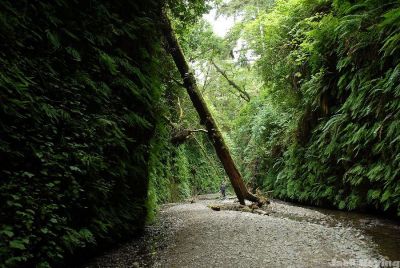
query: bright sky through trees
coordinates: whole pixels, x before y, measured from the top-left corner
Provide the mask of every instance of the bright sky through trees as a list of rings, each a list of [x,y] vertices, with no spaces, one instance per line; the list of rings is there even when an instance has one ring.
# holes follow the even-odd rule
[[[213,30],[215,34],[221,37],[224,37],[226,33],[230,30],[234,23],[234,21],[233,17],[219,16],[216,19],[216,9],[212,9],[208,14],[204,15],[204,19],[206,19],[212,26]]]

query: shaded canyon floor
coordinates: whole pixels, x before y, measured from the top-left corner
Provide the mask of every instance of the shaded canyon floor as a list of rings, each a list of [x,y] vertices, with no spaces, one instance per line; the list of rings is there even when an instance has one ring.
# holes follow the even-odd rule
[[[225,210],[217,211],[209,209],[209,205],[233,204],[233,199],[219,200],[217,195],[201,196],[194,202],[168,204],[163,206],[154,225],[147,227],[145,234],[139,239],[132,241],[93,260],[83,267],[362,267],[379,267],[382,260],[391,261],[394,268],[398,263],[394,262],[400,260],[400,228],[397,223],[362,214],[332,211],[298,206],[274,200],[265,210],[270,215],[262,215],[246,212]]]

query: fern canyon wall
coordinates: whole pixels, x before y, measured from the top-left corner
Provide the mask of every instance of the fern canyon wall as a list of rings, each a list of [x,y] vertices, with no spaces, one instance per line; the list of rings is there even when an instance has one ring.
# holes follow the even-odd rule
[[[162,45],[162,37],[158,31],[158,15],[161,11],[161,1],[0,1],[0,167],[0,267],[36,267],[61,266],[73,255],[84,255],[94,250],[128,238],[142,229],[146,220],[151,220],[158,204],[187,197],[193,192],[216,190],[218,186],[214,179],[222,174],[220,167],[205,167],[204,163],[211,159],[204,154],[212,148],[206,139],[200,136],[179,147],[171,144],[170,139],[174,129],[168,123],[167,119],[183,125],[189,122],[198,122],[186,110],[183,116],[176,103],[188,101],[180,87],[169,80],[168,73],[174,69]],[[199,176],[206,177],[201,182]]]
[[[265,83],[259,98],[252,101],[241,110],[241,115],[236,121],[236,130],[232,134],[236,141],[236,151],[246,175],[256,185],[272,191],[275,197],[310,204],[334,207],[341,209],[379,210],[394,215],[400,215],[400,64],[400,39],[398,33],[400,25],[399,1],[348,1],[342,0],[326,1],[291,0],[287,1],[276,1],[274,5],[265,5],[265,12],[243,26],[248,28],[243,37],[250,41],[259,36],[252,48],[260,57],[257,61],[257,70]],[[258,33],[261,26],[264,34]]]

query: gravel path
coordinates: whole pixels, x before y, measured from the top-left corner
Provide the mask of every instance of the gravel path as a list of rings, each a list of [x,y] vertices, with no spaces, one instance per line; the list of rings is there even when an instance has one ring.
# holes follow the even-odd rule
[[[270,216],[261,215],[245,212],[223,210],[219,211],[213,211],[206,205],[222,203],[218,200],[199,200],[194,203],[168,204],[160,211],[158,224],[152,227],[142,239],[126,245],[96,260],[86,267],[142,267],[146,266],[157,267],[340,267],[344,264],[348,267],[359,267],[363,264],[367,267],[376,267],[373,262],[381,258],[371,242],[356,229],[336,224],[329,217],[315,210],[290,205],[280,202],[272,202],[268,209]],[[351,263],[352,260],[368,261],[367,263]],[[232,203],[234,200],[228,200],[224,203]],[[350,263],[342,263],[344,259]]]

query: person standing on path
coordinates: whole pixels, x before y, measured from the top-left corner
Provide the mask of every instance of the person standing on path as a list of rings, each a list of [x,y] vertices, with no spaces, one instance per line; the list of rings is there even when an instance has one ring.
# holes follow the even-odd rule
[[[226,184],[224,179],[221,183],[220,190],[222,198],[223,199],[227,198],[226,197]]]

